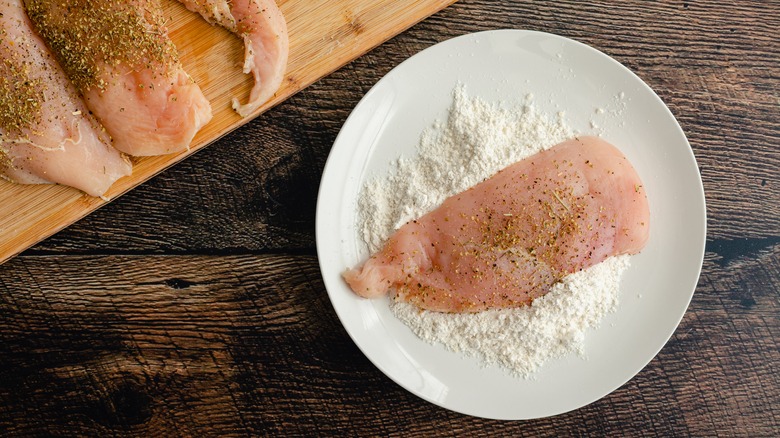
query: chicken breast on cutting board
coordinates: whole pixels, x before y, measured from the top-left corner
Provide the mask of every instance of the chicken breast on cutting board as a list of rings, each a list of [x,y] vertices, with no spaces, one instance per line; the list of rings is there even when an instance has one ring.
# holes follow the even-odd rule
[[[580,137],[562,143],[510,166],[483,182],[444,201],[439,208],[414,221],[407,223],[391,236],[382,250],[370,258],[363,266],[343,273],[345,280],[356,293],[364,297],[379,297],[394,289],[399,297],[423,309],[445,312],[474,312],[490,309],[522,306],[545,294],[566,275],[590,267],[613,255],[638,253],[644,246],[649,236],[649,207],[643,186],[634,168],[619,150],[604,140],[594,137]]]
[[[182,68],[176,50],[167,33],[159,0],[24,0],[28,13],[36,29],[53,52],[69,77],[83,96],[88,107],[112,136],[116,148],[131,155],[142,156],[167,154],[188,149],[196,132],[212,118],[211,106],[200,89]]]
[[[178,0],[190,10],[199,14],[210,23],[219,25],[243,38],[245,49],[243,72],[252,74],[255,82],[247,104],[241,104],[237,98],[233,99],[232,106],[241,116],[245,117],[251,114],[274,95],[284,78],[289,52],[289,40],[285,18],[273,0]]]
[[[14,182],[26,184],[57,183],[74,187],[94,196],[102,196],[116,180],[131,173],[132,167],[128,159],[111,146],[109,137],[98,123],[88,115],[88,110],[44,43],[33,31],[20,0],[1,0],[0,8],[0,175]]]

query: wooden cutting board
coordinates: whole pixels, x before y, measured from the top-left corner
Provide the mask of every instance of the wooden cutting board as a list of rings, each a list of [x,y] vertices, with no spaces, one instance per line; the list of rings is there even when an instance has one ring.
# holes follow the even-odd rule
[[[286,78],[276,96],[262,108],[262,112],[435,12],[451,4],[456,0],[276,0],[288,22],[290,41],[290,55]],[[239,39],[221,28],[212,26],[173,0],[164,0],[165,16],[170,17],[169,32],[178,49],[185,69],[201,87],[212,105],[214,117],[196,136],[189,152],[157,157],[134,158],[133,174],[116,182],[105,196],[109,199],[114,199],[229,132],[250,121],[252,117],[241,119],[230,107],[230,99],[235,95],[245,102],[252,84],[251,78],[241,73],[243,46]],[[21,186],[0,179],[0,263],[80,219],[110,201],[89,196],[72,188],[54,185]]]

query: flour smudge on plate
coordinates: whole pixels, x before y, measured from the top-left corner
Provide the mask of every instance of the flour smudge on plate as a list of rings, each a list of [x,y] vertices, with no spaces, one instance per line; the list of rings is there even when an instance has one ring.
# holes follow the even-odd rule
[[[370,180],[362,190],[359,201],[359,227],[370,252],[376,252],[395,229],[407,222],[432,210],[447,198],[486,179],[502,168],[572,137],[576,134],[567,126],[560,112],[554,121],[537,111],[529,94],[522,105],[513,106],[490,103],[468,94],[464,86],[457,86],[453,93],[453,101],[445,119],[423,131],[416,156],[398,158],[386,175]],[[468,314],[452,314],[424,311],[411,304],[397,300],[391,301],[391,309],[418,337],[432,344],[438,343],[450,350],[477,357],[486,365],[498,364],[514,375],[529,378],[546,362],[574,352],[584,356],[584,339],[587,331],[598,326],[605,315],[617,309],[621,275],[629,265],[630,256],[619,256],[567,277],[549,293],[526,307],[494,310]]]

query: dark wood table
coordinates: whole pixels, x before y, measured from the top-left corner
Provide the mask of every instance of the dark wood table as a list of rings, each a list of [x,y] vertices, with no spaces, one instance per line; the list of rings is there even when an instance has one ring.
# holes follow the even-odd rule
[[[38,436],[59,435],[205,436],[280,435],[381,435],[678,436],[780,436],[780,22],[778,1],[540,2],[464,0],[422,22],[322,80],[242,128],[81,221],[0,266],[0,435]],[[427,403],[390,381],[363,356],[340,325],[323,286],[315,250],[314,222],[317,191],[325,160],[342,123],[365,92],[395,65],[430,45],[464,33],[497,28],[534,29],[577,39],[614,57],[644,79],[670,107],[689,138],[701,170],[708,203],[708,238],[702,275],[688,311],[664,350],[636,377],[603,399],[573,412],[535,421],[503,422],[464,416]]]

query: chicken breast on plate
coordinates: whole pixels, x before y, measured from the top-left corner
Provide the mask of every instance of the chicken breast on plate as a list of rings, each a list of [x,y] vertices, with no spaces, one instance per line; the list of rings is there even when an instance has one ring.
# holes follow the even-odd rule
[[[604,140],[594,137],[580,137],[559,144],[508,167],[482,183],[447,199],[435,210],[403,226],[390,237],[383,249],[358,268],[345,272],[344,278],[356,293],[364,297],[379,297],[394,289],[399,298],[428,310],[447,312],[474,312],[490,309],[522,306],[545,294],[566,275],[592,266],[614,255],[638,253],[644,246],[649,236],[649,207],[643,186],[634,168],[619,150]]]

